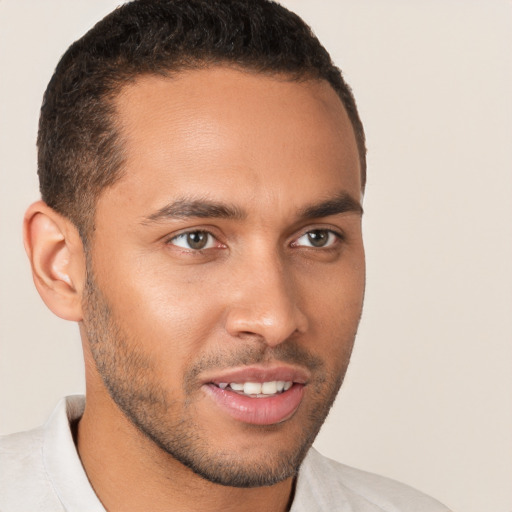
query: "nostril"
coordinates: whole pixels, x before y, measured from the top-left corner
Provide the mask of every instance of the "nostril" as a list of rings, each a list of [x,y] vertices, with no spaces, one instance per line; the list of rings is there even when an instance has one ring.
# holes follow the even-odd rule
[[[307,331],[307,321],[305,316],[299,311],[292,308],[277,310],[272,313],[264,312],[255,308],[247,308],[237,307],[231,309],[227,315],[225,328],[231,336],[239,338],[249,338],[256,339],[270,346],[275,346],[283,342],[298,333]]]
[[[264,251],[260,245],[255,252],[257,257],[243,259],[243,277],[240,273],[240,267],[236,272],[237,281],[233,281],[231,301],[226,303],[225,327],[232,337],[240,337],[257,336],[268,345],[273,346],[283,342],[295,334],[305,332],[308,327],[307,318],[298,305],[298,290],[293,276],[277,257],[274,250]]]

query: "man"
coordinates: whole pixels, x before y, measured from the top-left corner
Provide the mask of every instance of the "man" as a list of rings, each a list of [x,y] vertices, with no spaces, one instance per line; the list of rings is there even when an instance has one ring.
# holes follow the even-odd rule
[[[443,511],[447,508],[404,485],[337,464],[310,449],[343,381],[361,312],[364,290],[364,253],[361,233],[362,197],[366,176],[364,133],[352,95],[327,53],[300,19],[276,4],[261,0],[142,0],[123,5],[68,49],[48,86],[41,113],[39,137],[39,172],[42,200],[29,207],[25,219],[25,241],[37,290],[56,315],[79,323],[86,368],[86,401],[76,396],[61,403],[44,428],[6,437],[0,445],[3,471],[0,487],[0,510],[136,511],[251,510]]]

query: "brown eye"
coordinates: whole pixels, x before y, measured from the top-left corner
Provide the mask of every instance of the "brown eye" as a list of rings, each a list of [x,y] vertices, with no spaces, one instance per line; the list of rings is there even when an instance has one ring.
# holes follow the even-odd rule
[[[169,241],[174,245],[185,249],[198,250],[207,249],[213,247],[215,243],[215,238],[209,232],[205,231],[191,231],[189,232],[180,234],[180,235],[174,237]]]
[[[329,239],[329,232],[322,230],[315,230],[307,233],[308,238],[312,246],[317,247],[323,247],[328,243]]]
[[[332,246],[337,240],[341,236],[330,230],[324,229],[317,229],[309,231],[296,240],[292,245],[295,247],[305,247],[324,248]]]
[[[198,231],[197,232],[187,233],[187,242],[190,248],[198,250],[203,248],[207,245],[208,239],[208,234],[204,232]]]

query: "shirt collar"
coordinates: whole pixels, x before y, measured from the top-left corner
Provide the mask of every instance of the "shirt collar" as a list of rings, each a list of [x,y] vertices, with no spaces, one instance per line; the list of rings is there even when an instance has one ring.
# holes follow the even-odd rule
[[[68,397],[60,401],[52,415],[44,426],[43,461],[46,471],[55,491],[67,512],[78,512],[86,510],[90,512],[106,512],[93,490],[82,465],[74,443],[69,423],[82,417],[85,405],[85,397],[77,395]]]

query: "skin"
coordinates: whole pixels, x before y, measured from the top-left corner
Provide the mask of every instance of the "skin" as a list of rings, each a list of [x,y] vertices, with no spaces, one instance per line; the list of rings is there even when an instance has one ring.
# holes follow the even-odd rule
[[[34,280],[44,300],[59,316],[80,322],[86,364],[87,406],[78,427],[78,450],[90,481],[107,510],[286,510],[291,502],[294,473],[328,413],[346,371],[362,307],[364,288],[364,253],[361,231],[361,186],[359,160],[352,128],[339,98],[327,83],[313,80],[298,82],[220,67],[183,73],[174,78],[142,77],[123,89],[116,101],[125,160],[123,178],[102,193],[97,204],[94,235],[86,258],[75,227],[39,201],[26,214],[25,240],[34,271]],[[271,425],[255,425],[233,418],[212,399],[205,383],[220,373],[248,366],[263,370],[285,366],[306,376],[300,405],[284,420]],[[207,247],[198,251],[187,245],[187,232],[209,233]],[[231,215],[197,214],[197,204],[221,204]],[[326,245],[314,247],[308,233],[323,237]],[[183,464],[186,457],[196,462],[195,473]]]

